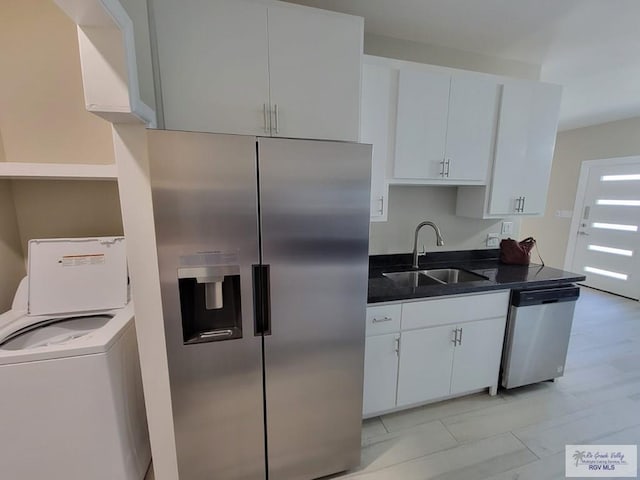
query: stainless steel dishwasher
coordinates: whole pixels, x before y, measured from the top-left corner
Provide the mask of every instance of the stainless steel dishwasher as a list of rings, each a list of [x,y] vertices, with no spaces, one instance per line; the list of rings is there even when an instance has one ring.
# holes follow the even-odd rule
[[[572,285],[543,289],[514,291],[512,294],[501,367],[502,373],[501,385],[507,389],[553,379],[563,375],[576,300],[579,296],[579,287]]]

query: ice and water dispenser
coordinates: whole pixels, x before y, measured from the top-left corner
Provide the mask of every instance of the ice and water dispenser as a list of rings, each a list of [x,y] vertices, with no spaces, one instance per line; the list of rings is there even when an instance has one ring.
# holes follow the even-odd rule
[[[191,344],[242,338],[242,327],[240,271],[236,253],[208,252],[181,257],[178,272],[178,279],[183,338],[184,344]]]

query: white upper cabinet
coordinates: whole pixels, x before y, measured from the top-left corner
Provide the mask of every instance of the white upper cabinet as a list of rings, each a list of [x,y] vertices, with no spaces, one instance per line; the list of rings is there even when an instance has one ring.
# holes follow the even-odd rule
[[[392,115],[395,115],[393,87],[397,77],[396,71],[388,67],[368,64],[364,64],[362,82],[361,123],[360,142],[373,144],[371,179],[371,202],[370,215],[371,221],[386,221],[388,209],[388,193],[389,189],[386,177],[386,171],[388,160],[393,143],[391,124]]]
[[[559,115],[560,99],[560,88],[555,86],[529,82],[504,84],[498,135],[494,162],[493,191],[489,207],[489,214],[544,214],[547,190],[551,167]]]
[[[361,66],[363,46],[363,23],[362,18],[317,10],[287,6],[268,6],[270,87],[273,119],[278,123],[272,125],[272,133],[277,136],[357,141],[359,129]]]
[[[491,157],[496,124],[498,93],[498,86],[495,81],[483,79],[458,76],[453,76],[451,80],[446,147],[445,151],[446,155],[446,180],[469,180],[486,181]]]
[[[393,173],[395,178],[419,179],[440,179],[444,170],[444,164],[450,80],[450,76],[441,74],[401,69],[399,75],[395,157]]]
[[[484,218],[492,218],[519,215],[543,215],[545,207],[558,123],[561,94],[561,86],[525,81],[513,81],[504,84],[502,95],[490,189],[470,187],[458,188],[457,215]]]
[[[240,134],[346,140],[356,141],[358,137],[363,22],[361,18],[276,2],[264,2],[241,0],[217,0],[206,2],[176,2],[169,0],[153,0],[158,50],[158,62],[166,128],[171,129]]]
[[[256,135],[268,134],[269,82],[268,46],[267,39],[267,6],[243,1],[177,2],[170,0],[154,0],[158,48],[158,56],[165,125],[166,129]]]
[[[401,69],[399,78],[395,158],[393,172],[394,179],[438,180],[449,183],[472,182],[479,184],[486,182],[495,128],[497,105],[497,83],[479,76],[455,75],[405,69]]]

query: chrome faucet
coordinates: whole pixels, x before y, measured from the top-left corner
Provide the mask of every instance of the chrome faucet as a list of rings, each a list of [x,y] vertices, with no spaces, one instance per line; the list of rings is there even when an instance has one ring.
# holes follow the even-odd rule
[[[413,255],[413,261],[412,268],[419,269],[418,260],[418,251],[417,246],[419,233],[422,227],[427,226],[431,226],[434,230],[436,234],[436,242],[437,246],[443,246],[444,242],[439,228],[433,222],[429,221],[426,221],[419,223],[415,230],[414,240]]]

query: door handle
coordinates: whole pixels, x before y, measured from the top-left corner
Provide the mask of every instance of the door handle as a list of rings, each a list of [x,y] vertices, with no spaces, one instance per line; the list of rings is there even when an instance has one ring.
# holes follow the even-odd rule
[[[394,350],[399,357],[400,345],[400,338],[399,336],[394,338]]]
[[[440,176],[443,177],[445,176],[445,164],[446,162],[444,158],[439,164],[441,165],[441,169],[439,173]]]
[[[447,159],[446,162],[446,171],[445,175],[448,179],[450,172],[450,159]]]
[[[275,126],[274,124],[276,134],[279,134],[279,109],[278,104],[274,104],[275,122]]]
[[[459,330],[460,333],[458,341],[458,345],[461,346],[462,344],[462,338],[463,330],[461,327]]]
[[[379,214],[382,215],[384,210],[384,196],[380,196],[379,199],[380,205]]]
[[[524,213],[525,209],[525,204],[526,198],[524,195],[522,198],[521,213]]]
[[[583,231],[578,231],[578,235],[587,236],[589,236],[589,234]]]
[[[263,106],[263,111],[264,131],[267,135],[268,134],[270,129],[269,126],[269,109],[266,103],[264,103]]]
[[[457,328],[453,330],[454,336],[452,343],[454,343],[454,346],[457,345],[458,339],[458,330]]]
[[[270,266],[256,264],[252,266],[253,293],[254,313],[254,336],[271,335],[271,321],[270,298]]]

